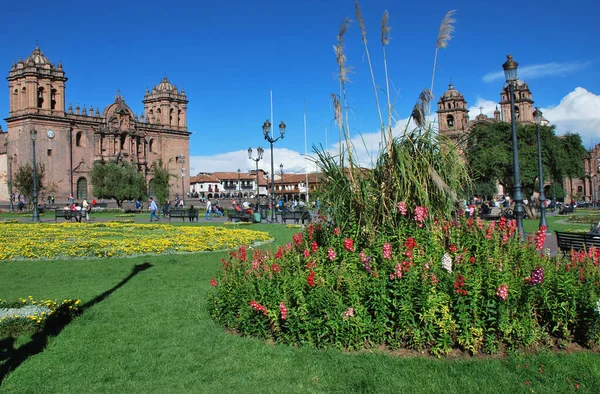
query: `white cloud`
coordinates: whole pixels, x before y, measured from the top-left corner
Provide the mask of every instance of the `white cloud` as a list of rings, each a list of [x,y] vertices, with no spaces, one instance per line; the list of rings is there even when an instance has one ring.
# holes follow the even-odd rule
[[[468,108],[469,112],[469,119],[475,119],[475,117],[481,113],[493,119],[494,114],[493,114],[498,104],[497,102],[478,97],[474,105]]]
[[[567,132],[577,133],[581,136],[584,146],[588,146],[590,143],[595,144],[599,142],[600,134],[600,95],[596,95],[581,87],[578,87],[562,99],[558,105],[547,108],[541,108],[543,115],[552,124],[556,125],[557,134],[561,135]]]
[[[573,62],[561,63],[554,62],[542,64],[524,66],[517,69],[519,79],[524,80],[546,77],[547,76],[563,76],[569,73],[583,69],[591,65],[591,62],[582,62],[577,61]],[[493,82],[499,80],[504,81],[504,71],[497,71],[486,74],[481,78],[485,82]]]

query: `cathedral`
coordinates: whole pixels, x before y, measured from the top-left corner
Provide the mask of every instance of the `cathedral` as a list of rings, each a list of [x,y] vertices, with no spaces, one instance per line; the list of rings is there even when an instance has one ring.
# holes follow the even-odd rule
[[[439,98],[437,111],[438,117],[439,133],[447,136],[455,140],[457,140],[479,123],[500,122],[498,121],[511,122],[510,98],[508,96],[507,92],[503,89],[501,93],[500,111],[497,106],[492,119],[481,113],[472,120],[469,119],[467,103],[463,95],[450,84],[448,90]],[[515,118],[518,123],[534,123],[532,94],[528,86],[525,82],[518,80],[515,89]],[[543,124],[547,123],[546,119],[542,119]]]
[[[135,164],[144,175],[151,190],[152,183],[151,164],[160,159],[176,177],[172,179],[171,194],[184,196],[189,187],[189,178],[184,175],[189,173],[189,139],[191,134],[187,127],[187,98],[183,89],[179,90],[166,77],[150,91],[146,90],[143,100],[144,112],[138,117],[126,103],[123,95],[117,94],[113,102],[103,108],[65,106],[66,98],[65,92],[67,79],[62,63],[53,64],[36,45],[30,56],[13,64],[8,76],[10,100],[9,115],[6,119],[7,131],[0,133],[0,141],[4,142],[0,154],[0,171],[4,176],[0,181],[9,187],[1,187],[0,200],[7,201],[12,191],[12,177],[20,166],[32,162],[34,145],[36,162],[45,166],[44,184],[47,195],[54,195],[61,200],[70,194],[77,200],[94,197],[90,179],[90,172],[94,161],[128,161]]]

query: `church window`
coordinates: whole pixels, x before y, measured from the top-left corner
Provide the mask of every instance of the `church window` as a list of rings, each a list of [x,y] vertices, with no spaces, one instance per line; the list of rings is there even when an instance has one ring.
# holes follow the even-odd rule
[[[149,144],[149,150],[150,152],[154,152],[154,139],[150,139]]]
[[[447,105],[448,109],[451,109],[452,108],[451,103],[448,103]]]
[[[47,156],[52,156],[52,149],[47,149]]]
[[[178,110],[177,123],[178,126],[181,126],[181,115],[182,111],[180,110]]]
[[[446,121],[447,119],[447,123],[448,127],[454,127],[454,119],[453,115],[448,115]]]
[[[172,107],[169,112],[169,124],[172,125],[173,123],[173,118],[174,110]]]
[[[42,107],[44,100],[44,96],[43,98],[44,92],[44,90],[41,86],[39,89],[38,87],[37,98],[37,108],[42,108]]]
[[[514,109],[515,114],[515,118],[517,121],[520,117],[520,112],[518,106],[515,106]]]
[[[120,137],[120,150],[124,150],[125,146],[126,138],[126,134],[122,134]]]
[[[76,133],[75,144],[78,148],[79,147],[81,146],[81,142],[82,132],[80,131]]]
[[[577,188],[578,193],[582,193],[583,191],[583,186],[579,185]]]
[[[56,96],[57,90],[55,89],[51,89],[51,110],[55,110],[56,108]]]

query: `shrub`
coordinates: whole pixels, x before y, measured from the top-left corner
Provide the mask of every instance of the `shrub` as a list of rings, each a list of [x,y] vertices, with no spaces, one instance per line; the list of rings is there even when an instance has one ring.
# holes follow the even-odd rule
[[[357,349],[379,345],[428,351],[436,355],[445,355],[456,347],[471,353],[495,353],[504,350],[561,345],[573,341],[585,346],[596,346],[600,340],[598,303],[600,294],[599,249],[574,253],[565,257],[551,258],[539,253],[546,230],[522,243],[515,237],[516,225],[514,221],[484,222],[478,219],[461,219],[457,221],[437,221],[420,223],[408,214],[400,219],[397,235],[381,236],[371,243],[354,240],[326,221],[316,221],[294,236],[292,242],[272,253],[256,249],[251,253],[244,246],[223,260],[222,272],[210,282],[214,288],[209,297],[209,307],[212,317],[227,328],[240,334],[295,345]]]

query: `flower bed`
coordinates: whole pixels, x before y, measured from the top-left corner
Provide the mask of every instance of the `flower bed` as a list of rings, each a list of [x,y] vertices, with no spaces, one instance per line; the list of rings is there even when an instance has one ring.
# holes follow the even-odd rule
[[[69,319],[81,312],[80,304],[80,300],[65,300],[61,302],[50,300],[42,300],[36,301],[30,296],[27,298],[21,298],[17,301],[0,300],[0,338],[11,336],[16,336],[31,333],[42,327],[49,318],[53,318],[60,319],[64,318]]]
[[[231,249],[243,244],[269,241],[271,237],[268,233],[256,231],[206,226],[174,226],[167,224],[139,224],[123,221],[121,222],[100,222],[91,224],[71,223],[49,224],[12,224],[0,223],[0,260],[51,258],[111,257],[182,252],[192,252]]]
[[[384,345],[392,349],[405,348],[443,355],[456,348],[473,353],[496,353],[504,350],[561,346],[573,341],[590,348],[598,345],[600,338],[600,288],[599,249],[551,259],[541,252],[544,243],[545,229],[521,244],[516,238],[515,221],[484,222],[478,219],[464,219],[457,222],[437,222],[428,218],[427,211],[419,207],[410,217],[403,206],[403,216],[395,236],[387,237],[364,234],[346,234],[322,221],[311,224],[293,237],[293,242],[273,253],[256,249],[251,256],[244,246],[223,262],[222,272],[210,282],[214,289],[209,298],[210,313],[215,321],[242,335],[272,339],[280,343],[353,349]],[[362,245],[354,239],[363,239]]]

